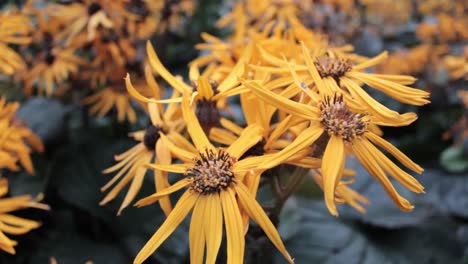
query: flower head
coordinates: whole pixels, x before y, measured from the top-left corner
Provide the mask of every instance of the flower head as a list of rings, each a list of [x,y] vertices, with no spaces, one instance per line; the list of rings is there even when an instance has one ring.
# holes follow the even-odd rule
[[[217,148],[212,145],[204,133],[189,104],[189,95],[185,94],[182,105],[184,118],[187,122],[187,129],[195,145],[196,151],[191,152],[171,144],[168,145],[173,154],[182,157],[183,164],[162,165],[154,164],[148,165],[156,170],[170,171],[184,174],[185,178],[167,188],[139,201],[136,205],[141,206],[151,204],[172,193],[185,187],[187,189],[179,200],[166,220],[135,258],[134,263],[141,263],[152,254],[175,229],[191,210],[192,216],[189,234],[191,263],[201,263],[206,249],[206,263],[215,263],[219,248],[221,244],[224,222],[227,241],[227,253],[228,263],[243,263],[245,241],[244,233],[250,217],[257,222],[272,242],[291,264],[293,261],[287,252],[275,228],[248,188],[243,183],[243,179],[248,171],[252,170],[258,161],[266,158],[265,156],[241,158],[244,152],[261,140],[261,128],[255,125],[247,127],[240,137],[226,149]]]
[[[24,195],[7,198],[3,197],[8,193],[8,181],[4,178],[0,178],[0,202],[0,249],[10,254],[15,254],[15,247],[18,243],[14,240],[9,238],[4,234],[19,235],[25,234],[37,228],[41,225],[39,222],[12,215],[11,213],[15,211],[27,208],[35,208],[48,210],[49,208],[47,205],[39,203],[38,201],[33,199],[30,195]]]
[[[4,98],[0,98],[0,168],[7,168],[14,171],[18,171],[20,169],[17,165],[18,161],[26,170],[30,174],[34,174],[34,168],[30,156],[32,150],[40,152],[44,152],[44,147],[41,140],[14,115],[20,103],[12,103],[8,104]]]

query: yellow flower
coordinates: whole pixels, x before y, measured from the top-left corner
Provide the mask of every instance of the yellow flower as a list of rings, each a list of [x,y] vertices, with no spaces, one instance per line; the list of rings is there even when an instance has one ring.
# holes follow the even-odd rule
[[[348,105],[343,96],[336,94],[332,96],[326,94],[317,102],[319,108],[308,104],[300,103],[289,100],[262,87],[253,81],[243,83],[262,99],[284,111],[302,118],[306,122],[310,122],[309,127],[303,130],[291,144],[276,154],[270,161],[262,163],[258,168],[268,168],[280,164],[288,157],[309,146],[320,138],[326,132],[328,140],[320,147],[323,154],[321,169],[324,185],[325,201],[330,212],[334,215],[338,215],[335,205],[335,190],[344,171],[346,150],[350,151],[355,154],[365,169],[383,185],[391,198],[402,210],[408,211],[413,209],[412,205],[405,199],[399,195],[387,177],[385,173],[389,174],[404,186],[414,192],[421,193],[423,189],[422,185],[410,175],[397,166],[377,148],[374,144],[386,150],[405,166],[418,173],[422,173],[423,169],[415,163],[390,143],[379,136],[375,126],[381,123],[378,116],[369,116],[350,107],[356,103]]]
[[[379,118],[379,124],[389,126],[401,126],[410,124],[417,119],[416,113],[410,113],[400,114],[384,106],[367,94],[361,86],[364,83],[375,89],[380,91],[401,102],[416,105],[423,105],[429,103],[429,93],[425,91],[406,86],[416,81],[414,77],[403,75],[392,75],[368,73],[364,72],[365,69],[380,63],[387,57],[387,53],[385,52],[371,59],[355,65],[346,59],[341,59],[331,52],[319,57],[315,54],[313,58],[309,49],[302,42],[302,48],[304,59],[304,65],[294,65],[279,59],[270,59],[271,62],[275,62],[279,67],[262,67],[261,69],[277,73],[286,73],[291,74],[296,83],[296,89],[298,93],[303,92],[316,101],[316,93],[323,95],[332,95],[338,92],[342,93],[346,99],[354,99],[347,102],[353,103],[356,108],[366,109]]]
[[[451,80],[455,80],[462,79],[468,80],[468,47],[465,47],[464,52],[464,54],[460,56],[453,56],[449,55],[444,57],[443,60],[445,66],[449,72],[450,78]]]
[[[418,38],[425,42],[430,43],[446,43],[456,41],[464,41],[468,39],[468,30],[466,26],[467,20],[466,16],[459,17],[453,17],[447,14],[439,14],[437,17],[437,23],[435,24],[425,22],[418,25],[416,30],[416,34]]]
[[[162,7],[157,15],[159,19],[157,33],[163,33],[166,31],[177,31],[177,29],[180,29],[184,17],[190,17],[193,13],[196,5],[196,1],[192,0],[181,0],[177,1],[162,1]]]
[[[15,254],[15,250],[14,248],[18,242],[9,238],[4,234],[21,235],[30,232],[30,231],[39,227],[40,223],[36,221],[30,220],[12,215],[11,212],[27,208],[35,208],[47,210],[50,208],[47,205],[39,203],[33,199],[30,195],[23,195],[9,198],[1,198],[0,201],[0,249],[10,254]],[[8,191],[8,183],[6,179],[2,178],[0,180],[0,197],[2,197],[6,195]]]
[[[151,122],[147,129],[131,133],[130,136],[139,143],[130,149],[123,153],[115,156],[117,164],[103,171],[104,174],[118,172],[101,190],[106,192],[111,186],[115,185],[100,204],[103,205],[114,199],[117,195],[126,185],[130,184],[129,189],[119,210],[118,215],[133,201],[140,189],[143,183],[144,177],[148,169],[143,165],[151,162],[154,160],[156,164],[169,165],[172,161],[172,156],[165,142],[160,139],[160,134],[167,136],[172,142],[187,149],[193,148],[191,144],[182,136],[178,133],[184,128],[184,123],[180,116],[180,112],[176,103],[169,104],[164,112],[162,107],[153,103],[147,103],[147,109]],[[167,171],[156,171],[154,176],[157,191],[161,191],[169,186]],[[147,85],[151,87],[154,99],[160,99],[160,89],[153,77],[148,67],[146,72]],[[172,207],[169,198],[164,198],[159,202],[166,215],[170,213]],[[126,84],[129,87],[133,87],[127,75]],[[174,92],[172,96],[177,97],[178,93]]]
[[[149,38],[157,31],[159,24],[159,18],[157,14],[164,4],[164,1],[136,0],[125,0],[123,4],[124,5],[123,16],[127,17],[126,26],[130,35],[135,39],[147,40]]]
[[[249,217],[259,224],[265,233],[290,263],[294,263],[287,252],[276,229],[250,191],[243,183],[243,178],[247,172],[252,171],[265,156],[240,158],[247,150],[261,140],[261,128],[255,125],[247,127],[239,138],[226,149],[215,148],[208,140],[189,104],[189,98],[187,93],[182,103],[182,109],[184,118],[187,122],[188,131],[195,146],[196,152],[187,151],[172,144],[168,144],[170,151],[179,156],[185,163],[168,165],[150,165],[153,169],[185,174],[185,178],[175,183],[170,187],[154,194],[137,202],[137,206],[143,206],[151,204],[166,196],[185,187],[186,190],[164,222],[135,258],[134,263],[141,263],[147,259],[180,224],[189,212],[193,210],[189,233],[190,263],[202,263],[206,250],[206,263],[215,263],[218,251],[221,244],[224,221],[227,243],[227,263],[243,263],[245,240],[244,236]],[[166,140],[162,134],[162,140]]]
[[[348,185],[354,182],[354,180],[349,180],[345,181],[341,180],[337,185],[335,191],[335,204],[344,204],[344,203],[348,204],[354,208],[358,211],[362,213],[366,212],[365,208],[361,204],[369,205],[370,201],[369,200],[352,189]],[[322,189],[324,188],[323,183],[323,177],[316,171],[312,169],[312,174],[313,178]],[[348,176],[356,176],[354,175],[345,175]]]
[[[107,115],[114,107],[117,112],[117,120],[120,122],[127,120],[131,123],[135,123],[137,120],[137,116],[132,104],[131,97],[126,88],[123,79],[126,73],[126,68],[115,65],[107,68],[110,69],[104,69],[105,73],[108,78],[106,86],[100,91],[90,96],[86,97],[83,101],[86,105],[92,105],[89,110],[89,112],[100,117]],[[148,89],[144,83],[139,82],[137,86],[142,93],[147,93]]]
[[[191,96],[191,100],[196,106],[196,115],[205,131],[209,131],[213,127],[217,126],[221,117],[220,108],[224,108],[226,98],[241,93],[244,89],[237,89],[239,84],[238,77],[244,75],[245,63],[248,62],[252,54],[253,47],[251,45],[246,49],[237,63],[232,69],[230,73],[220,79],[216,80],[211,79],[211,84],[208,75],[212,73],[208,67],[204,74],[199,74],[198,64],[192,64],[189,73],[189,78],[193,84],[197,84],[195,88],[187,84],[180,79],[172,75],[162,64],[154,50],[150,42],[147,42],[147,52],[149,63],[154,71],[158,73],[173,89],[181,94],[187,93]],[[157,100],[145,98],[137,91],[133,89],[129,89],[129,93],[136,98],[143,102],[165,103],[172,102],[179,102],[183,99],[180,97],[167,100]]]
[[[111,15],[120,10],[121,6],[119,1],[103,0],[85,0],[83,1],[75,2],[66,5],[60,4],[51,4],[47,6],[47,13],[52,17],[57,17],[67,26],[65,30],[61,32],[58,36],[59,39],[66,39],[65,45],[71,44],[74,38],[79,34],[85,30],[87,35],[88,40],[93,40],[99,27],[108,28],[112,28],[114,25]]]
[[[30,155],[32,149],[40,152],[44,152],[44,146],[39,138],[19,120],[15,118],[14,114],[19,106],[19,103],[15,103],[7,104],[5,98],[0,98],[0,168],[7,168],[14,171],[18,171],[17,161],[21,164],[29,174],[34,174],[34,170]]]
[[[41,96],[44,92],[48,96],[54,95],[54,90],[57,90],[64,82],[68,80],[69,76],[78,72],[80,66],[85,65],[86,61],[75,55],[73,49],[62,49],[49,47],[51,49],[46,49],[36,56],[30,69],[27,69],[19,74],[18,78],[24,81],[24,90],[26,95],[32,96],[34,87],[37,86],[38,92]]]
[[[28,18],[20,14],[14,14],[2,13],[0,16],[0,53],[2,54],[0,57],[0,73],[4,73],[10,75],[14,73],[18,70],[24,68],[25,65],[21,56],[16,53],[13,49],[8,46],[8,44],[26,44],[30,43],[31,39],[29,35],[32,30],[31,22]]]

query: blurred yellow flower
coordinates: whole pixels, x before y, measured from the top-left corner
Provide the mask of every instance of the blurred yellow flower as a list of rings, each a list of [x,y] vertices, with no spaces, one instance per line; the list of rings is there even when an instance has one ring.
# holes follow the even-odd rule
[[[15,247],[18,243],[5,235],[5,234],[18,235],[26,234],[32,230],[37,228],[41,225],[39,222],[12,215],[11,213],[15,211],[27,208],[35,208],[47,210],[50,208],[46,205],[38,202],[29,195],[24,195],[7,198],[3,198],[8,192],[8,181],[4,178],[0,178],[0,202],[0,249],[10,254],[15,254]]]
[[[4,73],[10,75],[25,67],[22,57],[16,53],[13,49],[8,46],[10,44],[21,44],[19,45],[29,44],[31,40],[32,25],[28,17],[21,14],[0,13],[0,53],[2,54],[0,57],[0,73]]]
[[[34,168],[30,156],[32,150],[40,152],[44,152],[44,147],[41,140],[17,118],[14,115],[19,106],[19,103],[12,103],[8,104],[4,98],[0,98],[0,168],[7,168],[14,171],[18,171],[17,161],[21,164],[29,174],[34,174]]]

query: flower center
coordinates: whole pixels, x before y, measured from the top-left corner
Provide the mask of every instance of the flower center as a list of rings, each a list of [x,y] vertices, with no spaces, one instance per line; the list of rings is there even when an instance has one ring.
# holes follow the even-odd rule
[[[318,58],[314,63],[315,67],[316,66],[319,73],[322,78],[328,77],[330,76],[336,79],[343,76],[344,74],[352,69],[352,65],[350,61],[342,59],[326,57],[321,57],[323,58]]]
[[[150,125],[146,130],[144,135],[143,142],[145,146],[148,150],[153,151],[155,150],[156,143],[160,137],[159,131],[164,133],[164,132],[162,128],[158,126]]]
[[[47,51],[47,52],[45,56],[45,61],[48,65],[52,65],[53,64],[55,60],[55,56],[53,55],[51,51]]]
[[[195,113],[204,131],[204,132],[208,134],[211,128],[219,125],[220,119],[221,119],[221,115],[219,110],[216,105],[216,101],[214,101],[204,98],[196,101],[196,109]]]
[[[141,0],[132,0],[126,4],[126,9],[135,14],[144,17],[148,16],[150,13],[150,11],[145,1]]]
[[[234,172],[232,171],[232,167],[236,160],[235,158],[230,156],[227,152],[220,150],[216,153],[212,150],[206,150],[204,154],[200,152],[200,157],[195,161],[195,165],[191,168],[187,169],[185,173],[186,177],[191,178],[193,182],[189,189],[198,193],[208,195],[226,189],[235,181],[234,176]]]
[[[98,3],[95,2],[91,4],[88,8],[88,15],[91,16],[98,12],[102,9],[101,5]]]
[[[343,95],[336,95],[332,98],[327,96],[323,102],[322,102],[320,107],[321,111],[321,122],[328,134],[331,136],[333,135],[342,137],[346,141],[350,142],[354,139],[363,135],[367,130],[368,121],[363,119],[366,115],[364,114],[357,114],[352,112],[347,109],[346,104],[343,100]]]

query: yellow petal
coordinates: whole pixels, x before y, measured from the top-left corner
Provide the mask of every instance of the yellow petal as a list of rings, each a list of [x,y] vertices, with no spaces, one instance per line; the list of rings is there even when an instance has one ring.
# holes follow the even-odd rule
[[[213,141],[226,145],[230,145],[236,141],[238,137],[232,133],[224,129],[213,127],[212,129],[211,127],[209,134],[209,138]]]
[[[270,104],[286,112],[308,120],[313,120],[318,119],[319,111],[318,109],[309,105],[304,104],[295,102],[275,93],[268,90],[261,86],[257,83],[253,81],[247,81],[243,83],[247,87],[256,95],[261,99]]]
[[[387,151],[399,161],[408,168],[414,171],[419,174],[421,174],[424,170],[424,169],[414,162],[408,157],[398,149],[389,142],[375,134],[371,133],[366,133],[365,136],[375,144],[376,144],[381,147]]]
[[[205,230],[207,250],[206,259],[206,264],[215,264],[219,249],[221,244],[222,239],[223,227],[222,229],[223,221],[221,201],[220,197],[218,193],[213,194],[208,196],[207,202],[203,216],[206,226]]]
[[[161,118],[161,115],[159,111],[159,106],[154,103],[148,103],[148,110],[152,124],[155,125],[162,126],[164,123]]]
[[[341,82],[346,86],[353,97],[357,99],[361,103],[367,106],[372,112],[372,114],[383,120],[386,123],[379,123],[380,125],[395,126],[405,126],[410,124],[417,119],[417,115],[414,113],[406,113],[401,115],[399,113],[389,109],[374,99],[370,96],[358,85],[353,81],[345,77],[341,77]]]
[[[153,75],[149,66],[146,66],[145,69],[145,79],[148,85],[152,91],[154,100],[155,99],[158,100],[161,98],[161,89],[157,83]]]
[[[197,201],[199,195],[195,193],[191,192],[185,192],[181,197],[177,203],[173,211],[172,211],[164,222],[150,239],[140,251],[135,258],[133,264],[140,264],[148,258],[167,238],[177,227],[184,219],[191,210]]]
[[[245,64],[249,61],[253,51],[253,45],[251,42],[244,50],[242,56],[241,56],[236,64],[227,77],[219,84],[218,89],[219,93],[224,93],[225,91],[234,87],[239,83],[238,79],[239,77],[244,75],[245,68]]]
[[[244,259],[245,241],[243,229],[242,220],[239,208],[233,192],[230,188],[220,192],[220,197],[224,218],[226,232],[227,248],[227,264],[234,264],[243,263]]]
[[[185,164],[171,164],[167,165],[163,164],[146,164],[145,167],[150,168],[155,170],[159,170],[176,173],[184,173],[189,166],[188,166]]]
[[[212,97],[213,97],[214,93],[213,89],[210,84],[207,78],[206,78],[202,76],[198,78],[197,86],[197,90],[199,94],[202,98],[209,99]]]
[[[189,148],[188,148],[184,145],[181,145],[181,147],[177,146],[169,140],[169,137],[175,140],[179,143],[182,141],[180,139],[176,133],[173,133],[166,136],[164,134],[160,134],[161,140],[163,140],[173,155],[174,156],[186,162],[192,161],[198,156],[192,151],[196,151],[193,147]],[[184,142],[188,144],[190,143],[186,142]],[[189,151],[185,150],[189,149]]]
[[[134,199],[140,190],[143,183],[144,177],[147,171],[148,170],[144,167],[140,166],[136,171],[131,184],[125,197],[116,215],[120,215],[123,209],[127,207]],[[144,156],[140,162],[144,163],[149,162],[150,162],[153,156],[151,153],[146,153],[148,154]]]
[[[169,149],[163,140],[158,140],[156,144],[156,153],[155,163],[158,164],[167,165],[171,164],[172,160]],[[156,187],[156,192],[162,191],[170,186],[168,179],[168,173],[164,171],[160,170],[156,170],[154,175]],[[170,213],[172,209],[172,205],[169,197],[167,196],[160,199],[159,203],[162,209],[166,216]]]
[[[205,216],[205,209],[209,201],[208,197],[204,195],[200,195],[194,207],[190,224],[189,233],[190,262],[191,263],[203,263],[205,244],[205,229],[212,228],[206,223]]]
[[[325,94],[324,90],[325,86],[321,77],[318,72],[310,55],[310,52],[303,42],[301,42],[301,47],[308,70],[311,75],[311,76],[314,81],[317,88],[320,92],[320,93]]]
[[[400,183],[407,188],[412,191],[417,193],[421,193],[424,191],[424,187],[412,176],[402,170],[397,166],[379,150],[371,143],[368,141],[363,141],[363,144],[369,153],[373,153],[373,156],[375,160],[382,168],[385,171],[389,174]]]
[[[238,159],[248,150],[262,139],[262,135],[263,129],[261,126],[257,125],[248,125],[250,126],[246,127],[237,140],[230,145],[227,149],[227,152],[233,157],[234,157]]]
[[[302,131],[300,135],[289,145],[285,148],[279,152],[275,153],[272,158],[267,159],[259,165],[259,168],[271,168],[280,164],[293,155],[303,149],[309,146],[317,140],[323,132],[323,128],[313,125],[308,128]]]
[[[196,83],[200,75],[197,63],[193,63],[190,65],[189,72],[189,78],[191,82]]]
[[[181,93],[187,92],[191,93],[192,89],[191,87],[178,79],[171,74],[162,64],[154,50],[154,49],[150,41],[147,41],[147,53],[149,62],[153,69],[154,70],[175,89],[179,91]]]
[[[330,138],[325,150],[322,161],[322,171],[324,186],[325,202],[329,210],[332,215],[337,216],[338,214],[334,201],[335,199],[335,189],[340,179],[342,173],[344,162],[345,157],[344,148],[344,142],[342,138],[332,135]]]
[[[248,214],[263,230],[270,240],[283,255],[289,263],[295,263],[291,257],[287,251],[284,245],[278,232],[273,224],[269,218],[264,211],[260,204],[252,197],[247,188],[242,183],[238,183],[235,187],[236,192],[238,196],[239,201],[243,208]]]
[[[151,102],[152,100],[142,95],[136,90],[132,84],[130,78],[130,74],[129,76],[128,72],[125,78],[125,82],[128,93],[137,100],[138,100],[145,103]]]
[[[363,70],[364,69],[378,64],[384,61],[388,56],[388,52],[386,51],[385,51],[371,59],[357,65],[353,66],[352,70],[357,71]]]
[[[153,203],[161,199],[161,198],[171,194],[187,186],[191,183],[188,179],[185,178],[175,183],[169,187],[165,189],[147,197],[140,200],[135,204],[135,206],[140,207],[148,205]]]
[[[360,162],[363,166],[369,173],[372,176],[382,184],[385,190],[390,197],[399,208],[404,211],[409,211],[413,210],[414,206],[407,200],[401,196],[396,190],[393,185],[386,176],[378,164],[373,158],[370,153],[368,153],[363,145],[362,140],[354,140],[352,147],[354,153]]]

